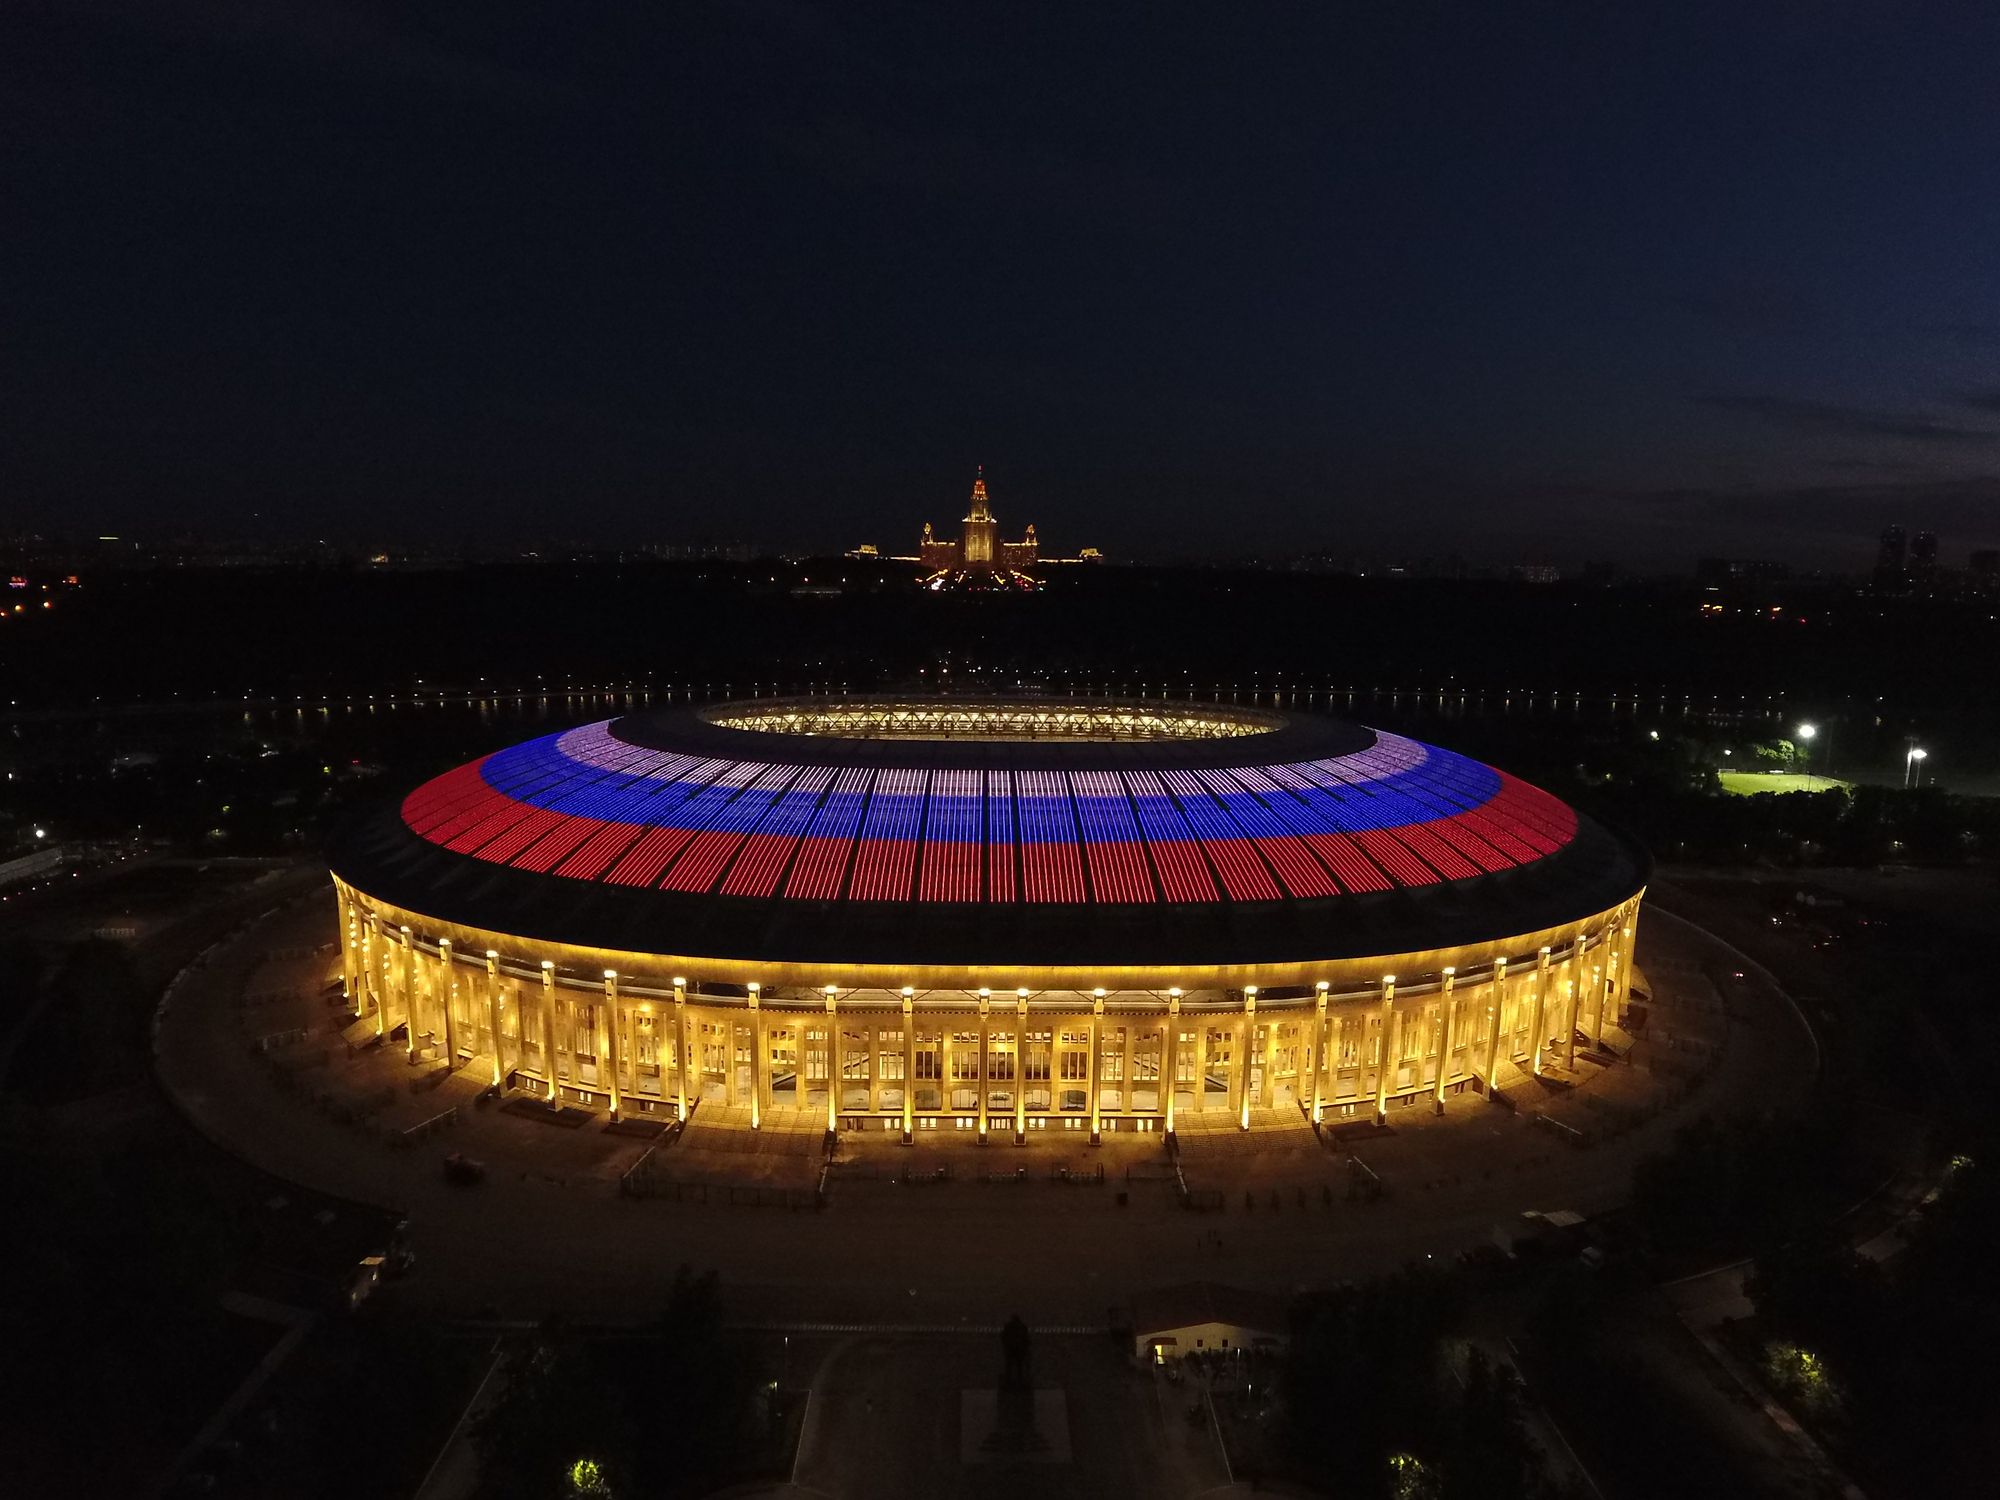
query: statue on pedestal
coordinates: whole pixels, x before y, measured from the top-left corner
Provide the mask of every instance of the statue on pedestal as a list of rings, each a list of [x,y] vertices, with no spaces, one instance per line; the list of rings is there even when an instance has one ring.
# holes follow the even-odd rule
[[[1019,1455],[1036,1454],[1048,1448],[1048,1439],[1036,1428],[1036,1394],[1033,1381],[1030,1331],[1018,1313],[1010,1318],[1001,1330],[1003,1366],[998,1393],[995,1425],[981,1446],[988,1452]]]
[[[1001,1330],[1003,1354],[1002,1390],[1019,1389],[1032,1389],[1032,1359],[1030,1330],[1017,1313],[1008,1320]]]

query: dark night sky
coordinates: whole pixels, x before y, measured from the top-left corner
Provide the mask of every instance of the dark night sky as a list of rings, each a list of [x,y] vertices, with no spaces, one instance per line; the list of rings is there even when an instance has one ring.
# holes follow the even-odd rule
[[[1852,566],[1887,521],[1939,530],[1948,562],[2000,535],[2000,23],[1989,6],[1853,3],[1603,6],[929,4],[364,5],[343,0],[13,0],[0,16],[0,268],[8,311],[0,338],[0,525],[384,535],[742,536],[779,545],[898,543],[959,514],[973,463],[986,462],[1005,531],[1034,519],[1048,544],[1135,554],[1328,547],[1676,564],[1708,549]]]

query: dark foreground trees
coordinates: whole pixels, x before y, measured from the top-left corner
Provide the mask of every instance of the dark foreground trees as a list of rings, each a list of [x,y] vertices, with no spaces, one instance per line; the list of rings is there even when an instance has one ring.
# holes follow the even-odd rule
[[[1868,1489],[1910,1494],[1971,1494],[1987,1487],[2000,1460],[2000,1361],[2000,1296],[1992,1277],[1993,1246],[2000,1241],[2000,1177],[1990,1148],[1955,1157],[1942,1188],[1910,1232],[1909,1247],[1881,1262],[1862,1256],[1837,1233],[1803,1236],[1761,1253],[1747,1289],[1758,1313],[1752,1330],[1763,1376],[1855,1468]]]
[[[513,1352],[503,1368],[504,1390],[480,1419],[473,1436],[481,1468],[481,1493],[509,1500],[544,1500],[569,1496],[670,1497],[705,1494],[735,1477],[748,1477],[777,1446],[779,1407],[756,1348],[744,1337],[725,1328],[716,1274],[696,1275],[683,1265],[678,1271],[661,1318],[639,1338],[591,1339],[557,1323],[545,1325]]]
[[[1525,1435],[1520,1385],[1511,1368],[1494,1362],[1480,1347],[1461,1338],[1468,1301],[1459,1275],[1414,1268],[1391,1277],[1304,1298],[1295,1306],[1291,1345],[1283,1369],[1284,1438],[1290,1467],[1299,1478],[1330,1494],[1398,1500],[1521,1500],[1551,1494],[1539,1456]]]

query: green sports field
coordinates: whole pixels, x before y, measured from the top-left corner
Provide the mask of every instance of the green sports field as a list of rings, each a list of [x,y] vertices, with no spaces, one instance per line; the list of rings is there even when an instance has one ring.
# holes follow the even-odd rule
[[[1724,791],[1737,795],[1751,795],[1768,792],[1778,793],[1822,790],[1851,787],[1852,783],[1816,774],[1811,775],[1783,772],[1722,771],[1718,773]]]

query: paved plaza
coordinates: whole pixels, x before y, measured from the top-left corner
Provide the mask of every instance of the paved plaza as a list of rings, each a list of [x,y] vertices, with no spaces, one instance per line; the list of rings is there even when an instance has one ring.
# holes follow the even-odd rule
[[[772,1118],[752,1137],[704,1103],[684,1135],[622,1134],[580,1111],[563,1121],[485,1097],[491,1064],[412,1063],[400,1045],[355,1048],[339,992],[331,891],[318,891],[219,944],[175,983],[160,1014],[156,1042],[161,1078],[182,1108],[217,1143],[279,1176],[409,1214],[420,1264],[396,1294],[443,1316],[532,1320],[555,1312],[612,1323],[650,1318],[679,1263],[720,1270],[739,1319],[803,1327],[991,1328],[1017,1310],[1041,1328],[1096,1329],[1140,1287],[1199,1277],[1283,1292],[1358,1277],[1427,1255],[1452,1256],[1524,1209],[1602,1211],[1624,1199],[1632,1164],[1695,1112],[1783,1107],[1810,1084],[1813,1043],[1785,998],[1718,941],[1650,905],[1642,933],[1632,1032],[1608,1032],[1624,1063],[1583,1061],[1541,1080],[1502,1071],[1503,1106],[1472,1092],[1391,1108],[1387,1131],[1329,1113],[1323,1134],[1274,1112],[1246,1133],[1198,1116],[1180,1133],[1180,1180],[1158,1135],[1110,1134],[1095,1148],[1077,1131],[1029,1131],[1029,1145],[975,1145],[971,1132],[930,1131],[905,1148],[891,1131],[847,1132],[827,1170],[819,1118]],[[619,1181],[644,1159],[644,1176],[716,1190],[630,1198]],[[446,1181],[441,1160],[452,1150],[486,1163],[486,1180],[465,1187]],[[1182,1183],[1209,1212],[1184,1208]],[[1373,1178],[1379,1197],[1353,1191]]]
[[[1033,1342],[1035,1385],[1061,1393],[1070,1441],[1067,1461],[1057,1464],[961,1463],[961,1394],[993,1387],[1000,1373],[1000,1345],[991,1333],[945,1337],[858,1335],[801,1341],[793,1356],[813,1370],[811,1403],[798,1457],[796,1484],[806,1493],[826,1495],[999,1497],[1031,1492],[1049,1498],[1133,1494],[1176,1496],[1210,1493],[1228,1480],[1212,1424],[1188,1418],[1191,1386],[1169,1386],[1150,1370],[1136,1369],[1104,1336],[1041,1336]]]

